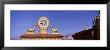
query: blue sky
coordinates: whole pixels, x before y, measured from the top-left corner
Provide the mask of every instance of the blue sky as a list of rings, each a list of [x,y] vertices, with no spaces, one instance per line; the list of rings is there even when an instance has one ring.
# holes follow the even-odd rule
[[[69,34],[73,33],[78,32],[84,29],[84,27],[86,24],[88,28],[91,28],[92,26],[92,20],[95,16],[99,15],[99,10],[89,10],[91,11],[87,10],[11,10],[11,17],[10,15],[11,19],[11,24],[10,29],[11,27],[11,33],[10,31],[11,35],[11,38],[18,39],[19,39],[19,36],[27,31],[28,28],[32,28],[34,24],[35,24],[39,21],[38,20],[41,16],[45,16],[50,20],[50,24],[54,26],[56,28],[57,28],[59,33],[63,35]],[[37,26],[36,28],[36,32],[39,32],[39,28]],[[49,26],[48,31],[48,33],[51,33],[51,30]]]

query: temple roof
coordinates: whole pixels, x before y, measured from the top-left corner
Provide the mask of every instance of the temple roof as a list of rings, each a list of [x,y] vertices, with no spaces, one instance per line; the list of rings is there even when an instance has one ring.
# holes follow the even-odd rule
[[[35,38],[42,37],[64,37],[59,34],[24,34],[19,37],[37,37]]]

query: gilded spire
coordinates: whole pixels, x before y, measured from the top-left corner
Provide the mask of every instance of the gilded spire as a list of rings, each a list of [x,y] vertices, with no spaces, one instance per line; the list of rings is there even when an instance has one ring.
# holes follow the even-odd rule
[[[84,30],[88,30],[87,26],[86,24]]]

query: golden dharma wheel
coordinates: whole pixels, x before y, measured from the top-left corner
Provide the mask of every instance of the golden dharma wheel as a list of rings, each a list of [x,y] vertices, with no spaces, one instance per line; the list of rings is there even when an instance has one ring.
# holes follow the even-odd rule
[[[41,27],[48,27],[49,25],[49,20],[44,16],[42,16],[38,21],[38,26]]]

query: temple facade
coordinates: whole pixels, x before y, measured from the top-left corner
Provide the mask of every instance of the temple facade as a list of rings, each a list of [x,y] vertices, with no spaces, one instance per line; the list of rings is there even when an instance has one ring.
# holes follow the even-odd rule
[[[74,34],[73,36],[72,34],[73,39],[78,40],[100,40],[100,16],[96,16],[93,20],[93,25],[91,29],[84,28],[86,29],[84,30],[83,30]]]
[[[62,40],[63,36],[60,34],[59,33],[57,29],[55,28],[53,27],[55,26],[50,25],[50,21],[44,16],[43,16],[38,20],[37,24],[34,25],[33,28],[28,29],[26,33],[20,36],[20,39],[24,40],[28,39],[33,40],[37,39],[40,40]],[[50,27],[51,27],[52,32],[53,33],[49,34],[47,28]],[[38,33],[35,32],[35,28],[38,27],[40,28]]]

